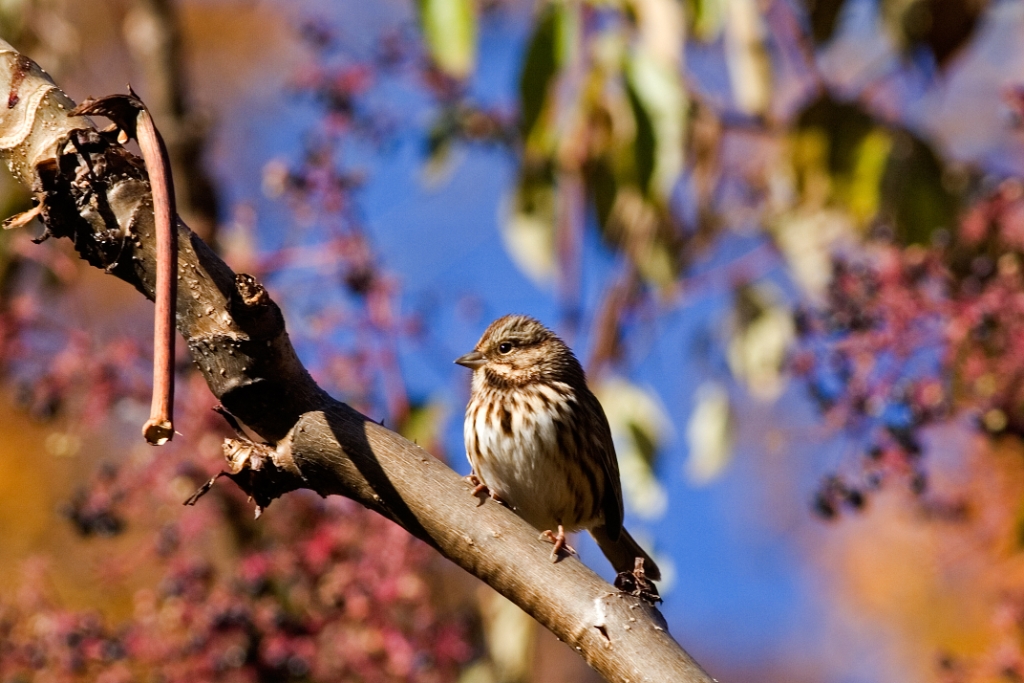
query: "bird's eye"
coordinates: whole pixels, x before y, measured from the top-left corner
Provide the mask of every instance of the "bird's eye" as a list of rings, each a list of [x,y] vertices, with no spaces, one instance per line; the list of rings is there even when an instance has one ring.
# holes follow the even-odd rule
[[[508,354],[512,350],[513,346],[511,342],[502,342],[498,347],[499,353],[504,354]]]

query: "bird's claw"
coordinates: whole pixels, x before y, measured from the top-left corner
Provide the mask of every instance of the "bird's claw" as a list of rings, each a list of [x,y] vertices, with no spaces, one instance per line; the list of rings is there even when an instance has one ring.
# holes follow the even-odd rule
[[[480,501],[478,507],[483,504],[484,500],[488,496],[496,502],[503,506],[515,510],[509,504],[488,488],[486,484],[482,482],[476,474],[471,474],[464,477],[465,481],[474,487],[471,491],[471,495],[478,497]]]
[[[655,584],[647,578],[642,557],[636,557],[634,570],[619,572],[613,584],[620,592],[640,598],[652,606],[662,601]]]
[[[577,555],[575,549],[568,545],[563,525],[559,525],[557,534],[551,530],[545,530],[539,535],[539,540],[547,540],[553,544],[551,556],[553,562],[557,562],[559,556],[559,552],[564,550],[567,555]]]
[[[488,486],[482,482],[476,474],[471,474],[464,477],[464,481],[465,481],[474,487],[471,491],[471,495],[479,498],[478,507],[483,504],[484,500],[490,493]],[[482,497],[481,494],[485,494]]]

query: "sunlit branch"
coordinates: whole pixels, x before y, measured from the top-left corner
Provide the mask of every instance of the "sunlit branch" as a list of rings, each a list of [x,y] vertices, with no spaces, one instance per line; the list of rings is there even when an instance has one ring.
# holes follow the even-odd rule
[[[231,478],[263,508],[274,498],[297,488],[347,496],[391,519],[520,606],[576,651],[610,682],[709,683],[713,680],[672,639],[659,612],[638,598],[618,592],[573,557],[552,564],[549,544],[538,540],[536,531],[512,512],[488,500],[483,506],[457,474],[419,447],[325,394],[299,361],[289,339],[280,309],[254,277],[235,273],[180,221],[177,227],[179,258],[176,324],[209,388],[229,412],[272,445],[229,441]],[[123,149],[113,137],[85,127],[86,120],[67,118],[74,105],[37,67],[0,40],[0,92],[13,92],[15,105],[0,111],[0,153],[17,177],[33,191],[50,234],[71,239],[82,258],[133,285],[151,300],[154,296],[157,262],[151,191],[139,160]]]

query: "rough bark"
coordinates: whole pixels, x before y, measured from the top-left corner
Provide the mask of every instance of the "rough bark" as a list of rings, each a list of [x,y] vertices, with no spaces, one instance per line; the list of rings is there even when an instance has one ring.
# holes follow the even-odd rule
[[[481,505],[458,475],[419,447],[327,395],[303,368],[289,340],[280,310],[254,278],[236,274],[181,222],[179,226],[177,326],[214,395],[233,414],[273,446],[229,439],[226,448],[235,482],[252,495],[261,507],[288,491],[305,487],[324,495],[345,495],[393,520],[517,604],[581,655],[611,682],[706,683],[713,681],[668,634],[661,614],[642,600],[616,591],[573,557],[552,564],[549,544],[537,539],[537,531],[506,509],[488,500]],[[116,133],[98,133],[86,119],[67,117],[74,105],[36,65],[0,40],[0,94],[8,93],[7,107],[0,106],[0,154],[41,203],[45,226],[55,236],[71,239],[82,258],[129,283],[152,300],[156,272],[154,227],[149,185],[140,161],[116,144]]]

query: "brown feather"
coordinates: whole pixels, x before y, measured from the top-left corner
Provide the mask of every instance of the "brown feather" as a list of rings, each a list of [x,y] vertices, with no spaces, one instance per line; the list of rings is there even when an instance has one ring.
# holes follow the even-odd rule
[[[511,315],[492,322],[474,349],[484,361],[473,373],[473,390],[466,414],[465,438],[469,459],[477,478],[528,522],[544,531],[589,529],[617,571],[632,571],[636,557],[644,558],[646,575],[655,580],[661,575],[653,561],[623,528],[623,504],[620,477],[610,427],[601,405],[587,385],[584,370],[569,347],[539,322],[527,316]]]

